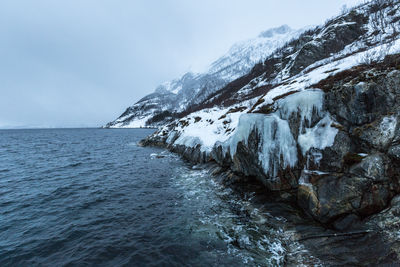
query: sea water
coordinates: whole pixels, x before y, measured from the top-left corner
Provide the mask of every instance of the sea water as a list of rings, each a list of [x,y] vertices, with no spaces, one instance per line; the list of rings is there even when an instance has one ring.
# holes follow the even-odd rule
[[[36,129],[32,130],[0,130],[0,266],[122,266],[236,266],[249,265],[260,266],[283,265],[287,253],[283,231],[267,213],[251,206],[251,192],[246,199],[214,180],[206,169],[189,164],[170,152],[159,148],[141,147],[136,144],[154,130],[147,129]]]

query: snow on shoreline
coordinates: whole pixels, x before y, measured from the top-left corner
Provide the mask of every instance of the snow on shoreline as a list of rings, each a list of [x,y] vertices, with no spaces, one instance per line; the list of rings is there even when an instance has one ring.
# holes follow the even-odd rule
[[[333,145],[338,130],[330,125],[334,122],[327,112],[323,111],[323,92],[317,88],[313,89],[309,87],[330,76],[358,65],[368,55],[378,55],[377,51],[385,49],[384,44],[365,51],[352,54],[339,60],[334,57],[329,60],[321,60],[325,63],[306,73],[300,74],[288,79],[286,84],[275,87],[265,95],[263,105],[270,104],[276,107],[274,112],[270,114],[260,114],[248,113],[260,97],[245,101],[232,107],[206,109],[193,113],[182,119],[188,121],[187,125],[175,127],[173,131],[174,136],[180,136],[173,142],[174,138],[168,138],[167,145],[182,145],[192,148],[200,145],[200,151],[210,154],[214,147],[221,145],[224,153],[229,153],[232,158],[240,141],[246,143],[251,132],[255,129],[262,139],[259,149],[259,159],[266,173],[275,176],[279,165],[294,167],[297,162],[297,143],[301,149],[303,155],[312,148],[324,149]],[[300,129],[303,133],[295,140],[292,134],[287,120],[292,113],[298,113],[300,118]],[[322,118],[313,128],[307,128],[314,111]],[[388,54],[394,54],[400,50],[400,40],[396,40],[388,50]],[[279,100],[272,99],[291,92],[294,92]],[[276,136],[272,136],[271,132],[275,132]]]

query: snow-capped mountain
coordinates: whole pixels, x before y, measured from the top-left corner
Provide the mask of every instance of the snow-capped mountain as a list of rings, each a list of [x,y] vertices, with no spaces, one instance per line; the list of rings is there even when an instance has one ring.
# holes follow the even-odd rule
[[[292,30],[288,25],[283,25],[277,28],[273,28],[260,33],[258,37],[233,44],[228,53],[212,63],[208,72],[227,80],[234,80],[248,73],[255,64],[264,61],[276,49],[292,39],[296,38],[304,29],[296,31]]]
[[[180,113],[184,112],[190,107],[198,104],[204,101],[213,93],[224,87],[230,82],[248,73],[254,65],[265,60],[269,56],[278,48],[292,39],[297,37],[305,30],[293,30],[288,25],[284,25],[277,28],[270,29],[261,33],[258,37],[234,44],[228,52],[211,64],[210,68],[205,73],[199,74],[188,72],[178,79],[164,83],[157,88],[154,93],[148,95],[129,108],[116,120],[107,124],[106,127],[111,128],[131,128],[151,126],[160,126],[172,120]]]

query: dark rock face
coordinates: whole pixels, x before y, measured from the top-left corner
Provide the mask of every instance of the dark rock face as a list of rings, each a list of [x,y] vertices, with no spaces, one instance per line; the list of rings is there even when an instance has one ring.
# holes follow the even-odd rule
[[[208,156],[206,152],[201,151],[201,149],[200,145],[197,146],[193,148],[184,146],[185,145],[175,145],[177,146],[170,147],[171,151],[172,151],[181,155],[186,160],[198,163],[204,163],[208,161]]]
[[[400,226],[400,222],[399,218],[400,214],[400,196],[395,196],[391,201],[387,209],[383,210],[382,212],[370,217],[366,223],[367,227],[383,234],[383,242],[389,245],[391,249],[396,255],[400,255],[400,231],[399,233]]]
[[[291,75],[295,75],[310,65],[318,60],[329,57],[330,53],[336,53],[344,48],[348,44],[353,42],[366,32],[365,28],[363,27],[368,20],[367,17],[362,14],[358,14],[354,12],[350,12],[350,13],[330,21],[321,29],[317,29],[317,34],[322,36],[314,42],[310,42],[311,38],[309,41],[306,34],[303,40],[294,47],[299,47],[298,51],[298,55],[292,64],[290,71]],[[344,22],[352,22],[348,24]]]
[[[286,168],[281,164],[276,177],[265,173],[258,160],[258,155],[260,139],[256,129],[250,134],[247,144],[239,143],[235,154],[231,160],[229,155],[223,155],[221,147],[214,148],[213,158],[221,165],[228,166],[235,172],[245,176],[254,176],[269,189],[274,191],[295,190],[297,194],[298,204],[315,219],[325,224],[341,229],[347,228],[347,224],[375,213],[385,208],[393,196],[400,192],[399,182],[400,178],[400,170],[397,166],[400,158],[399,125],[400,105],[400,71],[390,69],[383,72],[368,71],[374,76],[360,83],[366,73],[361,73],[354,79],[345,83],[340,80],[330,85],[329,90],[325,90],[325,107],[335,121],[341,124],[333,126],[339,129],[333,145],[322,150],[312,148],[304,155],[298,153],[298,165],[293,168]],[[292,134],[296,140],[299,135],[299,118],[293,114],[288,120]],[[314,126],[321,118],[315,112],[310,123],[310,127]]]
[[[345,84],[339,81],[331,85],[325,96],[325,105],[329,112],[341,125],[341,129],[336,138],[333,146],[321,151],[323,158],[320,165],[316,169],[324,174],[314,172],[302,173],[302,179],[309,182],[305,185],[300,185],[298,191],[298,201],[300,206],[321,223],[332,224],[339,229],[344,228],[350,214],[362,218],[378,212],[386,207],[393,196],[400,192],[399,182],[400,178],[400,170],[398,166],[400,147],[397,138],[399,134],[400,96],[400,70],[389,71],[377,73],[369,80],[360,83],[359,79],[364,77],[365,73],[360,73],[357,78]]]
[[[298,146],[298,164],[291,168],[284,165],[282,160],[277,167],[271,163],[277,170],[266,173],[259,159],[260,134],[256,128],[251,132],[246,144],[239,142],[233,157],[220,146],[216,145],[210,154],[201,151],[200,146],[192,148],[179,145],[169,146],[171,150],[194,162],[206,162],[214,159],[221,167],[229,168],[237,175],[256,178],[271,191],[289,192],[297,198],[298,205],[316,220],[340,230],[345,230],[365,217],[378,212],[385,208],[393,197],[400,192],[400,117],[400,71],[390,69],[379,72],[371,69],[367,72],[375,74],[367,80],[363,77],[367,74],[362,72],[349,81],[338,80],[324,87],[324,106],[335,122],[332,126],[338,129],[333,145],[322,149],[311,148],[303,155]],[[301,129],[299,115],[295,113],[288,118],[289,128],[295,140],[306,130]],[[166,142],[167,134],[148,138],[143,144],[158,145],[174,142]],[[306,123],[308,127],[313,127],[319,123],[322,115],[314,111],[311,120]]]

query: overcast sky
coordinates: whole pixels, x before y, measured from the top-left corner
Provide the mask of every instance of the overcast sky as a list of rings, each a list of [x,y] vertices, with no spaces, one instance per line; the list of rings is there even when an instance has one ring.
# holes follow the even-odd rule
[[[100,126],[118,117],[125,109],[153,90],[161,83],[178,77],[187,71],[202,71],[214,60],[226,52],[234,42],[254,37],[266,29],[286,24],[295,29],[310,25],[321,24],[327,19],[339,13],[343,5],[351,6],[360,1],[355,0],[197,0],[19,0],[0,0],[0,127],[67,127]]]

